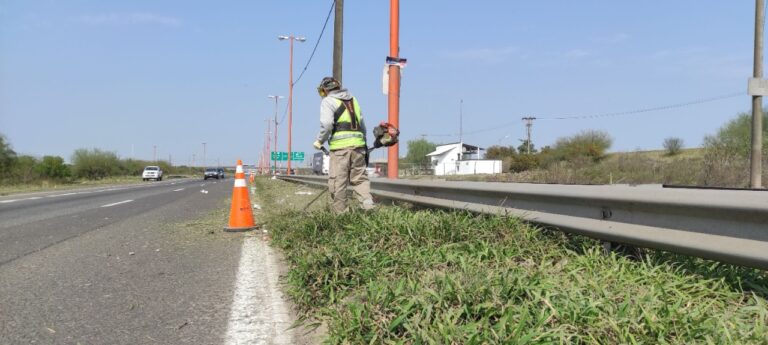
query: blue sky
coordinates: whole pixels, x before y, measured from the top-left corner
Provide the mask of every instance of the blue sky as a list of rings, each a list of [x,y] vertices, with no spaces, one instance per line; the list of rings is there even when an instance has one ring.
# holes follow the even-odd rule
[[[533,127],[533,143],[539,147],[586,129],[605,130],[614,138],[613,151],[660,148],[664,137],[682,137],[687,147],[698,146],[705,135],[714,133],[723,123],[751,107],[745,84],[752,72],[754,1],[481,1],[401,1],[401,56],[408,59],[401,90],[401,129],[404,141],[423,137],[438,143],[458,141],[460,102],[463,98],[464,142],[485,147],[498,144],[517,146],[526,133],[521,116],[550,117],[612,113],[687,102],[710,97],[743,92],[742,96],[680,108],[622,116],[566,120],[537,120]],[[1,0],[0,5],[0,130],[20,154],[57,155],[67,158],[78,148],[97,148],[140,159],[152,159],[154,144],[161,159],[171,156],[175,164],[189,164],[194,153],[199,165],[205,141],[207,164],[256,161],[264,141],[265,119],[272,117],[274,104],[266,95],[288,95],[288,43],[276,40],[278,35],[295,34],[307,37],[307,42],[295,46],[294,73],[297,77],[310,55],[332,1],[209,1]],[[344,84],[358,97],[369,125],[387,119],[387,99],[382,93],[382,70],[389,47],[389,1],[346,1],[345,11]],[[321,78],[332,73],[332,18],[312,62],[294,90],[293,150],[310,152],[318,126],[319,97],[314,89]],[[280,149],[286,149],[286,126],[279,129]],[[286,100],[281,100],[279,114],[282,119]]]

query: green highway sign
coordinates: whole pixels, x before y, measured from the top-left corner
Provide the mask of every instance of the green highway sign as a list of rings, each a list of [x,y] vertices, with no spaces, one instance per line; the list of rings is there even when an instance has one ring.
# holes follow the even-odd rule
[[[287,161],[287,156],[288,158],[287,152],[278,152],[272,151],[271,154],[271,160],[283,161]]]
[[[288,153],[284,151],[278,152],[272,151],[271,154],[271,160],[283,161],[287,161],[288,159]],[[304,159],[304,152],[292,152],[291,155],[291,160],[294,161],[303,161]]]

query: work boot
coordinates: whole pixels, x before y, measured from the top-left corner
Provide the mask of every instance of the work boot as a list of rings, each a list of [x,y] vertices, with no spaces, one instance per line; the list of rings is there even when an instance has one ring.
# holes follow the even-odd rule
[[[361,206],[363,210],[367,211],[375,209],[376,205],[373,201],[372,199],[367,199],[363,201]]]

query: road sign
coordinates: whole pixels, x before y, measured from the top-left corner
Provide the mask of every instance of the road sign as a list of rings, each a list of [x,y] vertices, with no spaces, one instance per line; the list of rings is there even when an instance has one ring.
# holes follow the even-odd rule
[[[271,154],[271,160],[283,161],[287,161],[288,157],[288,156],[287,152],[281,151],[283,152],[278,152],[272,151]]]
[[[284,151],[279,152],[271,151],[271,160],[283,161],[287,161],[288,159],[288,153]],[[306,158],[304,152],[292,152],[291,155],[291,160],[294,161],[302,161]]]

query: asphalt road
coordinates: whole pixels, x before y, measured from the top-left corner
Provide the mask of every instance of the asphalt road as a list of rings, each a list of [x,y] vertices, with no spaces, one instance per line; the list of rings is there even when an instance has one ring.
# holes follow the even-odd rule
[[[227,213],[222,211],[232,191],[232,179],[222,181],[176,180],[63,192],[17,195],[0,198],[0,344],[215,344],[232,343],[227,332],[235,292],[244,288],[237,286],[241,249],[252,235],[222,232]],[[194,220],[215,217],[216,210],[224,216],[210,224],[196,224]]]

